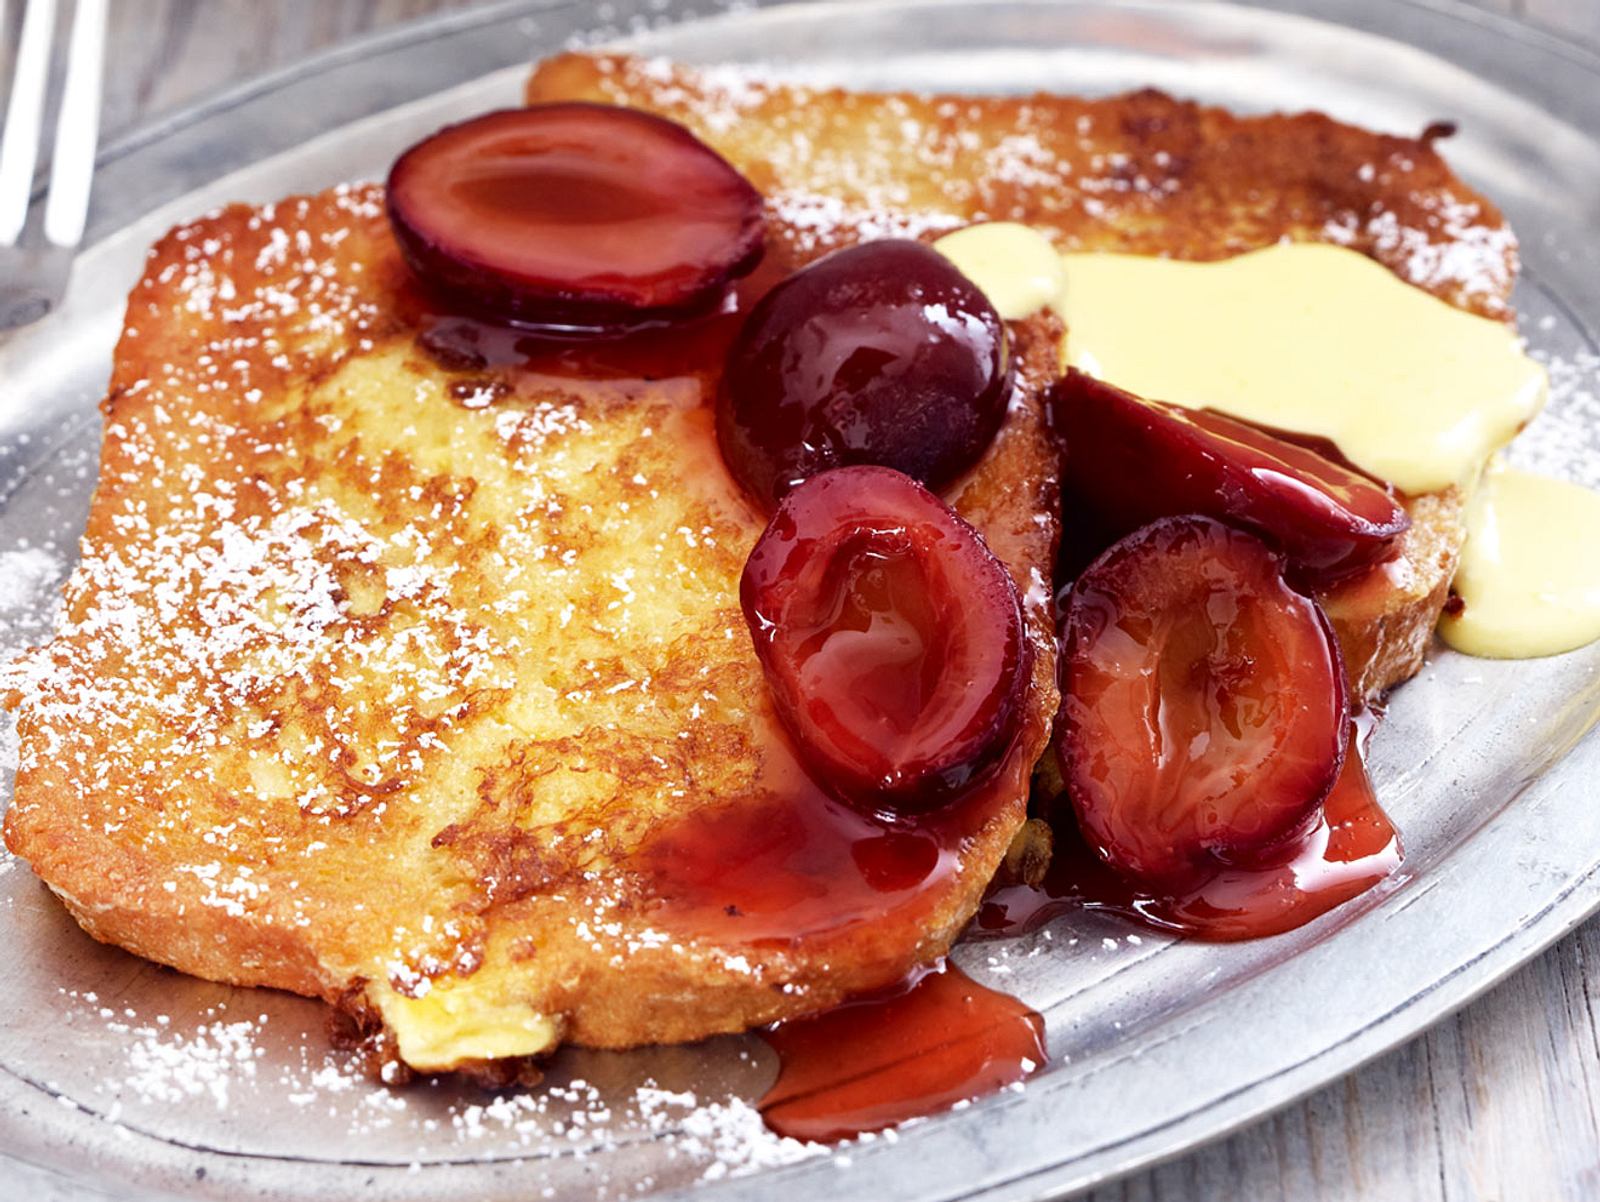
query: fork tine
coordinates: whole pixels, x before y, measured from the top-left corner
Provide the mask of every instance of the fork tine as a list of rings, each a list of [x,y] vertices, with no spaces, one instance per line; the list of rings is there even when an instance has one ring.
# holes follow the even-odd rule
[[[75,247],[83,237],[94,167],[100,107],[107,0],[76,0],[63,98],[55,137],[44,229],[47,240],[58,247]]]
[[[29,0],[25,11],[10,102],[0,140],[0,246],[16,243],[25,223],[43,120],[43,107],[49,72],[56,5],[55,0]]]

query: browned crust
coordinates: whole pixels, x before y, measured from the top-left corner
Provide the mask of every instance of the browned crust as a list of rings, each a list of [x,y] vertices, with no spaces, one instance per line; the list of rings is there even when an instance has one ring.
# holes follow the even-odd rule
[[[1454,489],[1404,500],[1414,525],[1402,539],[1395,558],[1318,596],[1338,636],[1354,696],[1372,700],[1420,670],[1440,613],[1446,601],[1465,535],[1465,515],[1460,490]]]

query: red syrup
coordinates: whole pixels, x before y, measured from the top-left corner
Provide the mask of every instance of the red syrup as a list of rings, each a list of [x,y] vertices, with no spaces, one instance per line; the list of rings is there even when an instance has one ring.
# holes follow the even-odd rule
[[[1034,931],[1059,914],[1078,909],[1117,912],[1151,927],[1209,941],[1235,941],[1283,933],[1309,922],[1373,887],[1399,867],[1403,854],[1397,832],[1377,802],[1364,766],[1364,748],[1371,721],[1352,723],[1343,770],[1323,808],[1322,820],[1305,836],[1284,849],[1276,863],[1258,869],[1222,869],[1208,883],[1182,896],[1166,897],[1145,893],[1100,862],[1070,819],[1057,825],[1055,850],[1046,880],[1037,888],[1013,883],[991,890],[968,932],[973,938],[1012,936]]]
[[[401,284],[403,319],[416,329],[416,347],[449,372],[508,374],[590,381],[644,380],[649,381],[694,377],[712,384],[719,378],[731,344],[750,308],[792,269],[792,261],[775,246],[754,271],[731,287],[718,307],[705,315],[676,321],[664,321],[614,335],[562,336],[475,316],[443,304],[409,279]],[[705,401],[708,410],[714,400],[714,391],[708,388]]]
[[[918,976],[891,993],[852,1002],[815,1016],[780,1023],[760,1034],[779,1058],[779,1078],[758,1103],[766,1125],[777,1134],[804,1140],[831,1142],[890,1127],[911,1118],[929,1115],[1022,1081],[1045,1062],[1044,1019],[1011,996],[981,986],[948,962]]]
[[[650,839],[629,864],[659,902],[649,915],[653,926],[727,947],[780,948],[803,943],[869,948],[882,930],[926,927],[929,911],[953,885],[962,844],[1013,802],[1028,768],[1014,752],[994,779],[948,806],[899,824],[866,815],[827,796],[811,780],[775,722],[766,734],[758,798],[693,811]],[[1043,1019],[1017,999],[977,984],[952,965],[940,962],[889,989],[757,1032],[779,1058],[779,1078],[759,1103],[767,1127],[782,1136],[829,1143],[941,1111],[1022,1080],[1046,1062]]]
[[[773,723],[765,733],[757,796],[692,811],[651,837],[627,865],[645,881],[649,895],[659,900],[649,919],[662,929],[728,946],[778,947],[843,935],[854,926],[921,923],[931,905],[944,895],[959,867],[960,847],[1016,795],[1021,767],[1015,754],[989,782],[941,810],[900,824],[869,816],[830,797],[814,783],[796,757],[786,735]]]

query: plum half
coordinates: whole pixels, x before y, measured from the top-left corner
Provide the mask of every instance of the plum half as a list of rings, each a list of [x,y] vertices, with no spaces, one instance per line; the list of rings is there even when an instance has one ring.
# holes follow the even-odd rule
[[[573,332],[614,332],[703,312],[718,301],[730,281],[754,269],[763,252],[765,227],[762,197],[738,171],[686,129],[662,117],[629,108],[582,102],[565,102],[492,112],[442,130],[405,151],[389,172],[387,196],[389,218],[405,258],[422,281],[440,297],[472,312],[538,329]]]
[[[770,507],[801,480],[832,468],[864,463],[894,468],[937,490],[980,460],[1003,421],[1010,393],[1011,365],[1005,325],[986,296],[947,259],[924,244],[906,240],[882,240],[835,251],[784,279],[754,307],[730,350],[719,396],[717,431],[723,457],[736,479]]]
[[[1062,706],[1057,724],[1057,751],[1080,828],[1101,858],[1129,879],[1164,891],[1191,888],[1224,866],[1250,867],[1309,828],[1341,771],[1350,712],[1338,646],[1318,603],[1285,583],[1282,557],[1253,535],[1200,515],[1160,519],[1116,543],[1078,577],[1068,597],[1063,627]]]
[[[1409,516],[1386,488],[1324,453],[1223,414],[1147,400],[1073,369],[1054,386],[1050,398],[1050,421],[1064,449],[1063,487],[1070,503],[1078,503],[1115,538],[1162,517],[1198,512],[1248,527],[1281,548],[1302,581],[1326,585],[1393,555],[1395,542],[1410,526]]]
[[[943,806],[986,779],[1003,761],[1020,729],[1032,661],[1019,597],[1012,577],[975,530],[920,484],[892,469],[856,465],[815,475],[786,495],[749,557],[741,582],[741,602],[776,710],[820,785],[857,808],[888,816],[921,813]]]

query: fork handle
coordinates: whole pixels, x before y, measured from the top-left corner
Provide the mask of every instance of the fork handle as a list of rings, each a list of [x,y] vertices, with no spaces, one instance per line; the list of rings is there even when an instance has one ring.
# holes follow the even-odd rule
[[[99,126],[106,18],[106,0],[76,0],[66,78],[54,144],[51,180],[43,228],[48,241],[59,247],[75,247],[82,241],[87,217]]]

